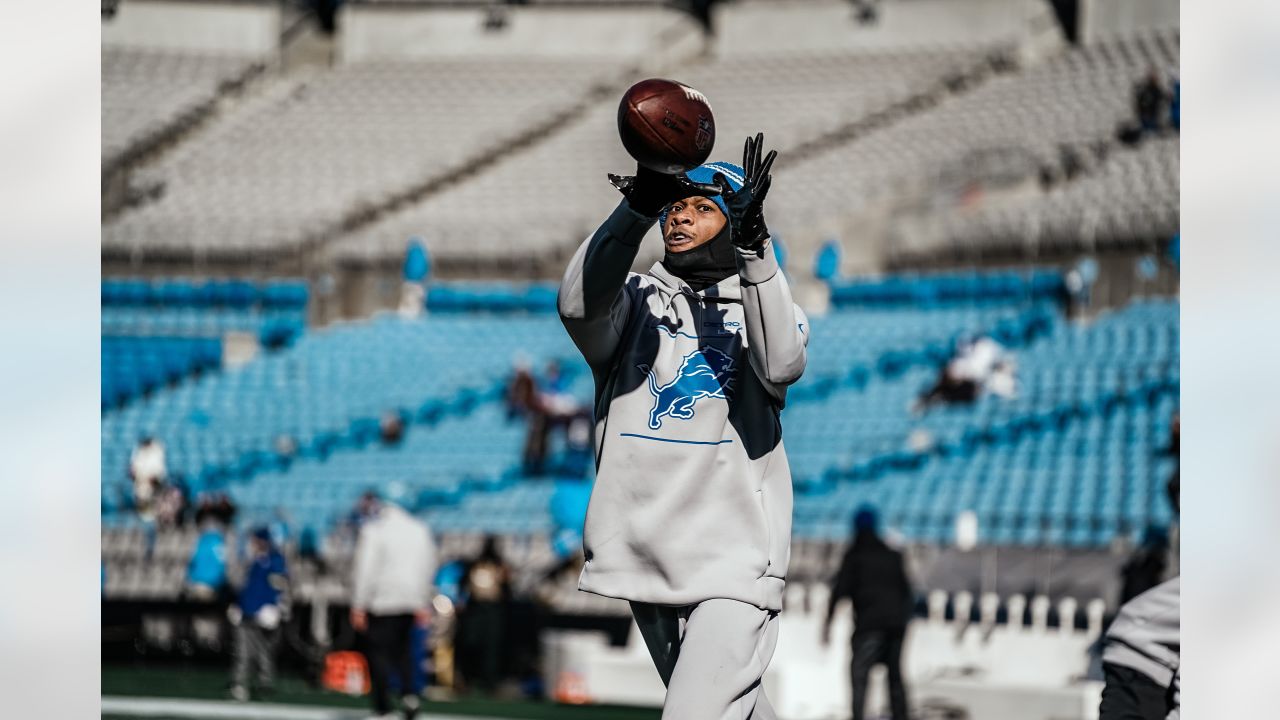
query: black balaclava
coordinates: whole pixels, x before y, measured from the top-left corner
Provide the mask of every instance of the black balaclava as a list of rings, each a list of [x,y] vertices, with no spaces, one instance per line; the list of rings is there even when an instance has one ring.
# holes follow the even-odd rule
[[[695,292],[699,292],[722,281],[738,272],[734,248],[731,239],[731,224],[726,220],[723,229],[707,243],[687,251],[674,253],[667,249],[662,263],[667,270],[690,286]]]

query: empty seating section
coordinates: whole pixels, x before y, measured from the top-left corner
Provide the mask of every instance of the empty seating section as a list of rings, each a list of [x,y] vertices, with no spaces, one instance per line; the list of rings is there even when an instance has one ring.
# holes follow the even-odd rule
[[[453,282],[449,283],[434,283],[430,286],[425,299],[428,308],[434,312],[460,312],[477,311],[555,313],[557,308],[558,285],[553,283],[540,283],[524,285],[515,285],[508,283]]]
[[[1009,303],[1059,299],[1065,290],[1061,272],[1048,269],[1034,269],[1029,271],[979,271],[923,274],[899,273],[881,278],[837,279],[829,282],[832,304],[838,307],[851,306],[898,306],[909,305],[916,308],[928,308],[958,303],[981,304]]]
[[[232,332],[252,334],[265,344],[274,345],[286,342],[301,333],[305,326],[305,310],[269,310],[250,308],[167,308],[103,307],[101,319],[103,334],[120,335],[198,337],[219,337]]]
[[[218,368],[222,365],[223,337],[232,332],[251,334],[270,347],[285,344],[305,330],[308,289],[305,281],[275,280],[259,284],[243,280],[195,280],[176,278],[154,280],[118,278],[102,280],[101,293],[102,376],[101,401],[103,410],[116,408],[125,402],[197,372]]]
[[[1112,246],[1170,237],[1179,230],[1179,139],[1175,137],[1146,139],[1137,149],[1116,148],[1092,172],[1014,203],[987,207],[948,218],[944,227],[945,246],[898,247],[904,255],[950,251],[960,256],[972,255],[974,250],[1005,250],[1033,247],[1045,250],[1076,250]]]
[[[481,531],[520,534],[549,531],[549,489],[539,495],[541,485],[520,481],[512,466],[517,463],[524,440],[524,422],[508,421],[500,403],[488,402],[466,416],[449,419],[431,427],[411,428],[399,446],[375,446],[360,452],[339,452],[326,459],[302,458],[285,470],[257,474],[247,483],[231,485],[233,500],[252,517],[267,517],[278,508],[284,509],[298,524],[327,529],[351,511],[360,493],[373,488],[392,495],[398,493],[407,507],[427,513],[437,531]],[[590,393],[589,376],[582,376],[577,391]],[[486,514],[497,507],[504,512]]]
[[[134,278],[114,278],[102,280],[101,301],[103,306],[229,307],[242,308],[257,306],[272,309],[304,309],[310,296],[305,281],[284,279],[256,283],[252,281],[233,279],[207,279],[167,278],[152,281]]]
[[[938,87],[945,76],[965,71],[982,61],[982,49],[946,51],[859,52],[724,58],[691,68],[681,80],[702,91],[711,102],[717,121],[716,157],[737,163],[741,161],[743,139],[762,131],[780,153]]]
[[[222,346],[219,338],[191,337],[149,337],[111,336],[104,334],[101,343],[102,366],[101,389],[101,403],[103,409],[116,407],[134,397],[178,381],[197,372],[221,366]]]
[[[968,509],[978,513],[982,542],[1092,546],[1108,543],[1117,533],[1131,534],[1148,523],[1168,524],[1171,512],[1162,490],[1175,461],[1158,456],[1168,439],[1178,377],[1178,310],[1175,302],[1140,302],[1081,328],[1060,322],[1048,338],[1017,354],[1020,387],[1018,399],[982,398],[974,405],[935,410],[920,420],[908,416],[906,404],[932,381],[934,373],[924,370],[908,372],[900,381],[850,397],[835,396],[825,403],[789,408],[786,420],[788,451],[803,471],[807,452],[825,453],[833,469],[842,465],[853,472],[797,496],[796,525],[799,536],[832,539],[847,537],[851,510],[864,501],[881,507],[888,524],[910,540],[948,541],[958,512]],[[930,444],[954,448],[948,453],[912,457],[908,444],[909,433],[927,431]],[[1038,430],[1007,431],[1032,425],[1015,422],[1021,417],[1052,418],[1058,410],[1064,419],[1055,424],[1036,423]],[[1003,429],[978,442],[962,442],[988,428]]]
[[[198,141],[183,145],[146,172],[166,188],[162,198],[128,213],[104,228],[104,246],[111,249],[190,251],[195,248],[234,253],[287,249],[336,225],[348,213],[384,203],[411,188],[463,168],[464,163],[486,150],[494,150],[578,103],[589,86],[617,68],[581,62],[523,59],[414,62],[372,62],[343,66],[305,81],[290,78],[242,107]]]
[[[616,106],[597,105],[585,112],[575,125],[529,147],[508,154],[486,172],[448,188],[335,242],[333,252],[341,258],[383,258],[403,253],[407,237],[421,235],[434,259],[444,263],[479,258],[543,256],[575,246],[593,230],[619,199],[606,177],[608,173],[630,173],[635,167],[617,140]]]
[[[235,82],[260,66],[256,59],[248,57],[110,48],[102,50],[102,155],[105,162],[116,160],[130,150],[143,145],[195,118],[215,99],[225,84]]]
[[[851,512],[864,501],[881,507],[888,526],[912,542],[947,542],[959,511],[972,510],[979,518],[981,540],[988,543],[1093,547],[1170,518],[1162,488],[1174,460],[1160,456],[1178,400],[1178,307],[1176,301],[1139,301],[1085,325],[1070,323],[1045,306],[1023,297],[1019,302],[967,302],[929,307],[862,306],[813,318],[809,367],[784,412],[785,439],[796,487],[795,536],[822,541],[846,538]],[[408,322],[392,315],[311,333],[281,353],[159,393],[103,418],[103,495],[118,493],[132,444],[141,433],[159,435],[168,445],[171,472],[186,476],[195,488],[225,487],[250,521],[283,510],[295,524],[327,531],[349,513],[358,494],[372,487],[397,495],[441,532],[543,535],[553,530],[549,512],[550,482],[524,477],[519,469],[525,423],[508,419],[500,400],[504,382],[518,354],[537,362],[567,359],[574,394],[589,403],[592,383],[554,315],[456,312]],[[1020,391],[1015,399],[983,397],[971,406],[944,407],[916,417],[909,406],[934,380],[939,362],[960,337],[984,331],[1005,339],[1016,355]],[[390,446],[375,442],[377,416],[393,408],[410,421],[402,443]],[[288,462],[273,454],[272,443],[284,434],[301,448]],[[903,287],[934,282],[943,276],[881,279]],[[343,434],[368,436],[364,442],[319,442]],[[231,474],[208,473],[215,466],[233,467]]]
[[[771,199],[779,230],[802,229],[818,214],[855,209],[896,195],[900,197],[933,192],[941,173],[962,173],[974,153],[996,150],[1021,150],[1047,164],[1057,158],[1060,145],[1081,146],[1112,139],[1119,125],[1132,117],[1132,86],[1152,68],[1168,71],[1178,67],[1178,31],[1172,30],[1071,48],[1054,57],[1020,71],[996,75],[973,90],[943,100],[936,108],[909,116],[889,126],[812,157],[804,162],[779,169]]]
[[[117,496],[132,445],[142,434],[154,434],[167,444],[170,473],[184,476],[195,491],[277,465],[279,459],[273,451],[276,440],[286,435],[298,445],[300,454],[328,456],[333,446],[367,435],[383,413],[398,409],[413,418],[441,415],[441,407],[463,407],[494,398],[519,351],[536,358],[573,357],[573,347],[555,317],[484,318],[440,315],[416,323],[389,316],[309,333],[286,350],[261,357],[253,362],[165,390],[104,417],[102,427],[103,494]],[[472,466],[483,467],[482,452],[467,455]]]
[[[277,345],[288,341],[305,330],[309,291],[305,280],[272,280],[259,283],[246,280],[199,280],[172,278],[150,281],[142,279],[119,278],[103,280],[101,322],[103,335],[169,336],[184,337],[220,337],[230,332],[251,333],[265,343]]]
[[[594,229],[619,199],[605,177],[609,172],[630,174],[635,166],[617,140],[616,105],[611,101],[595,105],[571,126],[532,146],[510,153],[492,168],[335,242],[338,257],[384,257],[402,254],[407,237],[422,235],[435,258],[455,259],[566,254]],[[717,115],[716,158],[741,163],[742,140],[763,129],[771,146],[785,150],[936,86],[944,75],[977,60],[977,51],[958,50],[950,52],[919,52],[823,54],[762,59],[738,58],[695,65],[678,78],[706,93]]]
[[[1117,535],[1132,536],[1147,524],[1168,525],[1173,517],[1163,489],[1176,463],[1170,458],[1152,457],[1168,435],[1169,417],[1177,405],[1174,397],[1166,396],[1153,406],[1124,406],[1109,417],[1093,418],[1062,431],[1024,437],[1009,444],[982,447],[969,456],[933,459],[919,469],[891,472],[874,481],[837,483],[829,492],[797,496],[795,519],[797,536],[835,540],[849,536],[849,509],[871,502],[881,510],[887,525],[907,539],[926,542],[950,542],[957,514],[964,509],[977,513],[982,543],[1093,547],[1105,545]]]

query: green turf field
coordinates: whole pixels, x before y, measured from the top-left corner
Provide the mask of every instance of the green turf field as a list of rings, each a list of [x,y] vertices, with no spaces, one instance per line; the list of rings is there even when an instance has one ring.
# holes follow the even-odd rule
[[[226,673],[205,668],[186,669],[104,665],[101,676],[103,697],[155,698],[226,701]],[[658,709],[605,706],[569,706],[549,702],[494,700],[478,697],[465,697],[449,702],[424,701],[419,717],[426,720],[436,716],[506,719],[541,720],[657,720],[662,713]],[[281,676],[277,689],[272,695],[254,701],[278,707],[281,713],[287,712],[287,705],[334,709],[333,718],[359,717],[370,712],[369,699],[309,688],[301,679]],[[185,713],[180,715],[104,712],[103,717],[115,720],[132,720],[145,717],[149,720],[188,720],[193,717],[232,717],[218,712],[216,706],[200,705],[211,709],[207,716]],[[229,702],[218,704],[234,710],[236,704]]]

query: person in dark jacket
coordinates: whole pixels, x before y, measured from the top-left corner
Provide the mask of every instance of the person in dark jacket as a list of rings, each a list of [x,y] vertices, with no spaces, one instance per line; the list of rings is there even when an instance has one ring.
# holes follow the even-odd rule
[[[508,652],[506,617],[510,593],[509,582],[510,570],[497,548],[497,538],[491,535],[486,537],[482,552],[466,566],[461,583],[467,598],[460,620],[464,637],[467,679],[486,693],[493,693],[501,679],[503,658]]]
[[[1141,131],[1147,133],[1153,133],[1161,129],[1169,114],[1169,107],[1172,100],[1172,94],[1163,81],[1159,72],[1153,67],[1144,79],[1134,86],[1134,108]]]
[[[823,644],[829,643],[831,621],[840,600],[847,597],[852,603],[855,620],[852,638],[851,682],[854,720],[863,720],[867,685],[870,669],[878,664],[885,664],[888,674],[890,707],[892,720],[908,720],[907,695],[901,671],[901,656],[906,630],[912,611],[913,595],[901,553],[889,547],[877,533],[878,515],[874,509],[864,506],[854,516],[854,538],[842,561],[834,581],[823,629]]]
[[[1169,540],[1167,532],[1164,528],[1155,525],[1146,527],[1142,543],[1132,554],[1121,569],[1122,586],[1120,603],[1123,604],[1163,582],[1168,564]]]

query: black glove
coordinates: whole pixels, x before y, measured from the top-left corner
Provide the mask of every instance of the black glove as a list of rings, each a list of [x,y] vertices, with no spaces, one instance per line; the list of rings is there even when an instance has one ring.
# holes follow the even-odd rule
[[[722,174],[717,173],[714,180],[720,188],[720,193],[730,212],[730,220],[732,224],[732,242],[739,247],[751,250],[758,250],[769,235],[763,216],[763,203],[771,184],[770,169],[778,153],[775,149],[762,157],[763,134],[759,133],[753,138],[748,138],[745,143],[743,160],[744,182],[740,190],[734,191]]]
[[[639,214],[649,217],[657,217],[667,205],[687,197],[717,195],[722,191],[719,185],[694,183],[683,173],[676,175],[668,175],[651,170],[639,165],[635,176],[608,175],[610,181],[626,198],[631,208]]]

